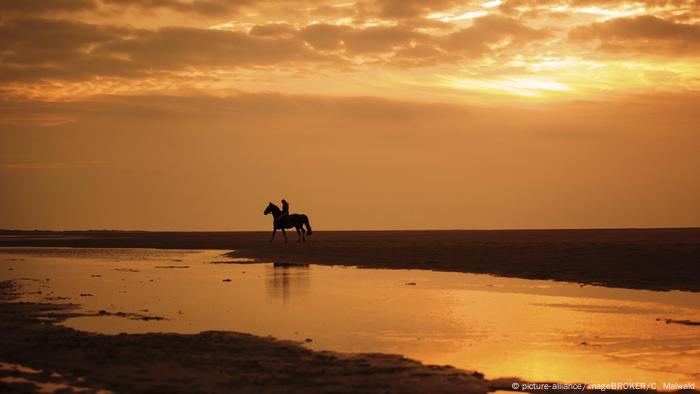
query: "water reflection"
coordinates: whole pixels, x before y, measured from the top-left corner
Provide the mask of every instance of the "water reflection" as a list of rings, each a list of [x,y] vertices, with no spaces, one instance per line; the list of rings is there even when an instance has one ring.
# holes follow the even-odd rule
[[[310,267],[307,265],[274,264],[266,266],[266,287],[268,295],[275,299],[280,299],[285,303],[289,301],[291,297],[303,297],[308,293],[311,279],[310,271]]]
[[[488,377],[519,376],[527,380],[602,383],[614,381],[679,381],[700,379],[700,327],[666,323],[664,319],[700,321],[700,293],[641,291],[457,273],[410,270],[372,270],[344,267],[225,263],[220,251],[159,251],[136,249],[46,249],[0,253],[0,272],[5,280],[22,278],[22,300],[78,303],[84,311],[109,311],[104,317],[84,317],[66,320],[65,325],[81,330],[115,334],[121,332],[170,332],[193,333],[208,330],[229,330],[295,340],[314,339],[307,346],[320,350],[401,354],[427,363],[451,365],[484,373]],[[136,313],[168,318],[161,321],[141,321],[117,317],[117,312]]]

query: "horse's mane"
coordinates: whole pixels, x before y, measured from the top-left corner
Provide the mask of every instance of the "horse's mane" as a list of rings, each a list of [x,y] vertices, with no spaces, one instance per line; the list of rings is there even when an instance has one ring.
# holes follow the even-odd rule
[[[269,202],[269,205],[267,209],[276,215],[282,212],[282,211],[278,206],[271,202]]]

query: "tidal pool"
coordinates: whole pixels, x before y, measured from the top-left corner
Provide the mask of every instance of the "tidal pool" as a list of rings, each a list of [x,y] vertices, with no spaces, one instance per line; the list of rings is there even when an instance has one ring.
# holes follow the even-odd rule
[[[447,364],[484,373],[487,378],[516,377],[532,381],[584,382],[589,383],[631,382],[683,383],[700,381],[700,326],[666,321],[700,322],[700,293],[672,291],[663,292],[609,288],[548,281],[505,278],[483,275],[415,270],[389,270],[334,266],[279,266],[223,257],[224,251],[129,249],[35,248],[0,248],[0,280],[15,279],[21,286],[21,300],[79,304],[82,311],[105,315],[72,318],[63,323],[76,329],[109,334],[152,332],[195,333],[208,330],[229,330],[298,341],[315,350],[394,353],[432,364]]]

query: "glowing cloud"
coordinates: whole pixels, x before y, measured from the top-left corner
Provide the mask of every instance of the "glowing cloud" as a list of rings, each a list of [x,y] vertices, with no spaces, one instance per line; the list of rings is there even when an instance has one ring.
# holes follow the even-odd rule
[[[569,86],[550,79],[540,79],[521,77],[517,77],[500,79],[484,80],[457,79],[449,78],[443,78],[446,87],[458,89],[478,91],[488,93],[505,93],[511,95],[531,97],[541,97],[547,93],[558,92],[566,92],[572,90]]]

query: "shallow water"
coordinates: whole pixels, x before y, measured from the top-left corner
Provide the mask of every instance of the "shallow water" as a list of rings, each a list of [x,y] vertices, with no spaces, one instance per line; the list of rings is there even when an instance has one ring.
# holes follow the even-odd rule
[[[427,363],[446,364],[483,373],[489,378],[516,376],[527,380],[594,383],[631,382],[683,383],[700,381],[700,326],[665,323],[665,319],[700,321],[700,293],[626,290],[548,281],[515,279],[472,274],[408,270],[363,269],[337,266],[278,267],[265,263],[238,262],[222,256],[223,251],[162,250],[144,249],[2,248],[0,255],[0,279],[20,279],[23,300],[79,303],[84,311],[134,314],[121,317],[112,315],[67,319],[65,325],[82,330],[112,334],[161,331],[191,333],[209,330],[229,330],[300,341],[312,349],[351,352],[398,353]],[[139,320],[143,317],[162,317],[166,320]]]

